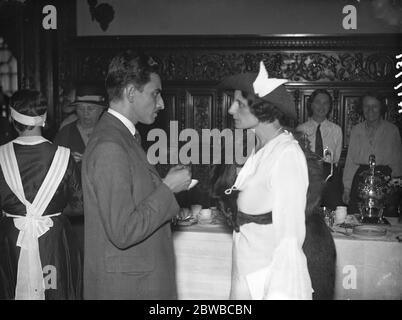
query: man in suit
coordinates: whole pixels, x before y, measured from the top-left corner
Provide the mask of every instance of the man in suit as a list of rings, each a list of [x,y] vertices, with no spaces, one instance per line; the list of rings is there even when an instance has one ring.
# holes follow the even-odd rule
[[[113,58],[109,66],[106,83],[110,104],[108,111],[102,116],[89,140],[83,159],[82,170],[82,178],[84,197],[85,231],[84,288],[84,299],[176,299],[175,262],[170,224],[171,219],[178,213],[179,207],[173,194],[187,189],[191,180],[190,171],[181,167],[173,167],[163,181],[153,166],[148,163],[146,154],[137,140],[135,127],[137,123],[151,124],[155,121],[158,111],[164,108],[161,92],[161,80],[156,70],[156,63],[147,56],[127,51]]]

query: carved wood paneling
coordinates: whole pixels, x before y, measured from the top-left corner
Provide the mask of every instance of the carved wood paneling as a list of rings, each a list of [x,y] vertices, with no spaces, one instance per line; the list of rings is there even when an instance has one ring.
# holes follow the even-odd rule
[[[373,53],[367,52],[324,52],[320,53],[310,52],[303,53],[297,52],[240,52],[236,51],[224,52],[209,51],[205,52],[200,52],[196,50],[189,52],[175,51],[177,52],[147,50],[161,66],[161,74],[164,81],[218,81],[229,75],[244,72],[257,71],[259,63],[262,59],[271,77],[284,78],[297,82],[393,82],[395,71],[394,53],[390,52]],[[85,79],[104,79],[107,66],[116,52],[99,52],[87,51],[79,54],[78,61],[78,74]]]

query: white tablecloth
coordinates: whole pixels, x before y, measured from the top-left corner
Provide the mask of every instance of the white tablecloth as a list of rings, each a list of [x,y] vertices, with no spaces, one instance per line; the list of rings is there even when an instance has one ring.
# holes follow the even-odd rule
[[[392,229],[388,232],[386,237],[375,240],[360,239],[353,237],[334,234],[334,238],[337,251],[337,273],[335,299],[402,299],[402,243],[397,241],[395,237],[398,233],[402,234],[402,225],[395,225],[397,220],[391,219]],[[178,290],[179,299],[228,299],[230,286],[232,238],[232,234],[223,228],[216,227],[200,226],[195,225],[190,227],[180,229],[174,233],[174,242],[176,253]]]

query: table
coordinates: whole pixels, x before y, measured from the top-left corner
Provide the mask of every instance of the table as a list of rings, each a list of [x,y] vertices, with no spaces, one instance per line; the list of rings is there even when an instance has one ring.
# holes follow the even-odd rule
[[[402,243],[397,241],[395,236],[402,233],[402,224],[398,224],[396,219],[390,218],[391,225],[385,238],[370,240],[333,233],[337,252],[335,299],[339,300],[382,299],[402,299]],[[173,234],[176,257],[176,271],[179,299],[202,300],[228,299],[230,288],[232,237],[231,231],[223,225],[196,225],[178,228]]]

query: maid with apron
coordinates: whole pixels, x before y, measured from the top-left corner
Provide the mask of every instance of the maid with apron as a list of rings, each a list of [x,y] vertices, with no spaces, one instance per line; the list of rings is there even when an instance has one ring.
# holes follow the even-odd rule
[[[31,90],[20,90],[13,95],[11,103],[11,117],[19,136],[14,140],[0,147],[0,284],[0,299],[32,300],[77,299],[82,298],[82,258],[67,218],[62,212],[69,204],[71,212],[82,211],[82,193],[79,175],[69,149],[54,145],[42,136],[41,129],[45,125],[47,104],[39,92]]]

